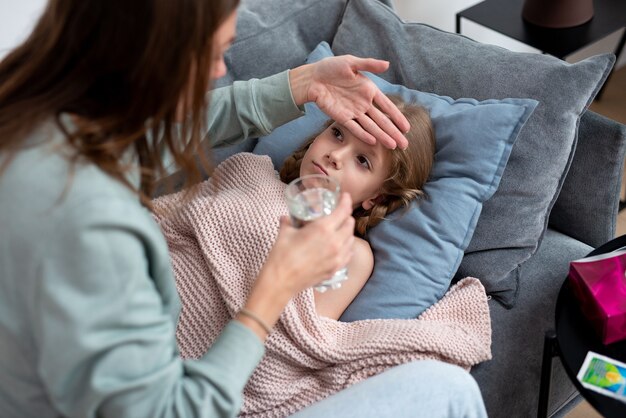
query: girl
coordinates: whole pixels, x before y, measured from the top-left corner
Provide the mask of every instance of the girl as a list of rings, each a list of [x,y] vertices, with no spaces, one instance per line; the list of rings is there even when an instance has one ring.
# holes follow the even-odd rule
[[[378,144],[368,145],[359,140],[340,123],[332,122],[320,133],[308,141],[286,160],[280,172],[281,180],[287,184],[299,176],[310,174],[325,174],[339,181],[342,191],[350,194],[353,204],[353,215],[356,219],[355,228],[356,238],[353,248],[353,255],[348,266],[348,278],[339,289],[322,293],[314,292],[316,308],[319,315],[338,319],[364,285],[372,273],[374,260],[370,246],[364,238],[368,229],[378,224],[388,213],[408,205],[412,199],[424,196],[423,187],[427,180],[433,164],[435,149],[435,136],[429,114],[423,107],[403,102],[398,96],[388,96],[410,123],[412,129],[407,133],[408,147],[404,150],[390,150]]]

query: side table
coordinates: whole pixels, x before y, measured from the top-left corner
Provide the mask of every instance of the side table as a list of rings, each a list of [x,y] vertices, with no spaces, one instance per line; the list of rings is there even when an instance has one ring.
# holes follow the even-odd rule
[[[626,1],[620,0],[594,0],[594,16],[590,21],[578,26],[560,29],[544,28],[525,22],[522,17],[522,11],[524,0],[486,0],[474,6],[461,11],[456,14],[456,32],[461,34],[461,19],[463,18],[495,31],[561,59],[580,49],[604,38],[621,29],[626,27]],[[626,41],[626,29],[624,31],[614,53],[618,59]],[[596,96],[601,97],[602,89]]]
[[[600,338],[583,315],[577,301],[570,288],[567,278],[558,295],[555,312],[555,330],[546,331],[544,343],[538,412],[538,417],[547,417],[552,364],[553,357],[559,356],[568,376],[582,396],[600,413],[605,417],[626,417],[626,404],[617,400],[589,390],[582,386],[577,379],[577,375],[588,351],[592,351],[626,363],[626,339],[607,345],[602,344]],[[588,256],[602,254],[626,246],[626,234],[608,242],[591,252]]]

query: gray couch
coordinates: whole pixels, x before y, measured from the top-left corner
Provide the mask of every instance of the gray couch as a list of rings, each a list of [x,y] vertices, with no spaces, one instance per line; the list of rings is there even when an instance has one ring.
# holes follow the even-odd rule
[[[493,359],[474,368],[471,373],[479,383],[490,416],[523,417],[535,416],[537,409],[544,332],[553,327],[556,296],[567,274],[569,261],[580,257],[614,236],[619,199],[620,182],[626,144],[626,127],[587,110],[579,121],[578,139],[563,171],[557,198],[550,202],[545,224],[540,218],[538,227],[544,231],[526,256],[518,262],[514,272],[517,285],[515,304],[505,306],[494,297],[490,302],[493,331]],[[227,85],[235,80],[266,76],[302,64],[308,53],[322,40],[332,44],[346,6],[346,0],[244,0],[239,13],[238,38],[227,56],[228,74],[216,84]],[[578,402],[580,398],[558,361],[554,363],[549,415],[562,416]],[[386,52],[370,45],[364,36],[354,32],[354,42],[360,54],[390,59],[394,66],[394,57],[380,56]],[[234,152],[252,150],[256,141],[252,139],[238,146],[218,151],[215,158],[222,159]],[[408,69],[397,67],[386,76],[393,82],[407,82],[401,77]],[[448,76],[451,63],[446,63],[446,71],[427,75],[432,79]],[[368,30],[384,30],[373,14]],[[444,34],[451,44],[466,38],[453,34]],[[529,155],[529,159],[539,159],[549,165],[551,156]],[[520,53],[520,59],[548,60],[540,55],[532,59]],[[525,173],[541,179],[543,172]],[[455,96],[449,91],[433,91],[437,93]],[[498,50],[485,46],[492,53],[499,54]],[[480,94],[480,88],[475,86],[474,94]],[[511,224],[524,220],[510,219]]]

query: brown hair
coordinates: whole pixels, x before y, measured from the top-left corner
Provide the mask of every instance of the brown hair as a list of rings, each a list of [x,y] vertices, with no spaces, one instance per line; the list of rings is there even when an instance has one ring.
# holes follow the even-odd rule
[[[427,110],[421,106],[404,102],[401,98],[391,95],[387,95],[408,120],[411,126],[410,130],[406,135],[409,146],[404,150],[397,149],[390,150],[392,158],[388,175],[382,186],[382,194],[370,210],[366,210],[361,207],[355,209],[353,214],[356,219],[355,232],[361,236],[365,235],[366,230],[378,224],[389,213],[403,206],[408,206],[413,199],[424,196],[423,188],[428,179],[434,162],[435,146],[435,137],[431,119]],[[299,176],[301,162],[309,147],[319,133],[306,141],[303,146],[286,159],[280,172],[281,180],[287,184]],[[331,121],[326,124],[325,129],[333,123]]]
[[[187,172],[187,186],[200,180],[200,173],[194,158],[204,129],[202,116],[208,105],[205,96],[210,84],[213,35],[223,21],[235,11],[239,0],[191,0],[169,1],[145,0],[50,0],[44,12],[27,40],[9,54],[0,64],[0,155],[0,173],[10,162],[16,151],[24,146],[24,140],[34,127],[52,117],[65,134],[75,152],[72,162],[87,159],[132,189],[125,175],[129,168],[120,161],[130,147],[138,158],[141,166],[141,186],[138,192],[144,204],[148,204],[157,177],[164,174],[162,152],[168,149],[178,167]],[[71,133],[63,126],[60,115],[65,112],[77,115],[81,121]],[[191,92],[181,109],[189,117],[182,124],[176,124],[177,107],[184,92]],[[208,157],[199,156],[204,169],[209,169]]]

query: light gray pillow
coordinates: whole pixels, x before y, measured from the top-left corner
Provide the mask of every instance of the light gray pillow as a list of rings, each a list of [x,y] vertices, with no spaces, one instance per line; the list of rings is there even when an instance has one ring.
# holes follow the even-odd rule
[[[513,307],[517,296],[519,266],[536,252],[546,229],[550,212],[562,186],[573,156],[580,116],[590,103],[605,80],[615,60],[612,54],[599,55],[572,65],[547,55],[515,53],[498,47],[478,43],[462,36],[438,30],[422,24],[404,22],[389,8],[375,0],[350,0],[332,44],[335,53],[388,59],[392,68],[381,76],[389,81],[415,89],[457,98],[472,97],[479,100],[524,97],[539,100],[539,105],[522,130],[514,146],[499,187],[494,196],[485,203],[474,234],[456,277],[474,276],[480,279],[490,294],[507,307]]]

